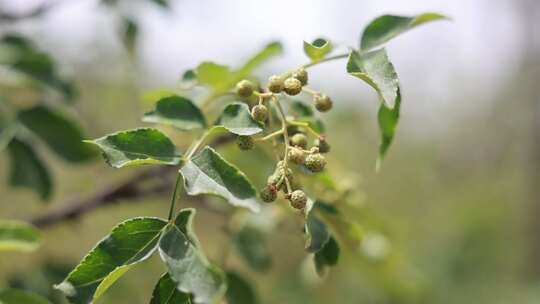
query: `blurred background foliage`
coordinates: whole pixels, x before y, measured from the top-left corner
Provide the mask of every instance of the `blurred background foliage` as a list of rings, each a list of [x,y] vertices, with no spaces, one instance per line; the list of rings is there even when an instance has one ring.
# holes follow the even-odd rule
[[[375,117],[377,102],[375,94],[344,72],[344,61],[311,70],[311,81],[335,99],[335,109],[327,117],[327,133],[332,146],[328,169],[341,185],[355,190],[346,207],[348,218],[360,224],[364,236],[359,249],[343,248],[339,263],[322,281],[314,276],[306,257],[300,223],[290,221],[267,236],[272,262],[267,271],[253,272],[237,254],[230,255],[229,266],[254,282],[261,303],[534,303],[540,302],[540,184],[540,128],[537,84],[540,80],[540,7],[534,0],[508,1],[455,1],[443,4],[436,1],[318,1],[228,2],[148,1],[32,0],[18,1],[0,0],[0,34],[18,33],[49,54],[57,63],[51,87],[61,88],[60,93],[40,90],[0,70],[0,97],[8,97],[24,109],[39,102],[54,106],[80,124],[86,137],[95,138],[111,132],[140,126],[139,116],[153,106],[147,91],[178,90],[181,73],[208,59],[235,66],[272,39],[284,41],[285,55],[267,64],[256,73],[262,78],[305,62],[302,53],[302,42],[322,35],[336,41],[339,46],[355,45],[362,25],[381,13],[412,14],[426,10],[440,11],[452,17],[454,22],[432,25],[398,39],[388,46],[403,86],[403,112],[396,138],[379,174],[374,171],[378,140]],[[158,195],[142,200],[128,201],[94,210],[75,220],[44,227],[42,247],[32,254],[0,253],[0,286],[31,289],[61,304],[61,297],[51,289],[80,258],[120,220],[141,215],[165,216],[168,198]],[[99,162],[69,163],[40,144],[34,147],[50,169],[55,189],[48,204],[42,204],[38,194],[1,184],[0,217],[27,220],[65,206],[67,200],[86,196],[137,173],[137,168],[114,170]],[[147,303],[153,286],[164,269],[156,256],[125,275],[99,302],[106,303]],[[222,229],[228,218],[209,209],[200,209],[195,228],[210,259],[219,260],[229,239]],[[259,168],[262,158],[258,153],[241,154],[228,145],[220,150],[260,185],[272,164]],[[0,179],[8,181],[10,158],[2,152],[0,166]],[[190,142],[189,135],[166,131],[183,147]],[[72,78],[77,92],[67,88],[63,80]],[[198,207],[184,196],[183,205]]]

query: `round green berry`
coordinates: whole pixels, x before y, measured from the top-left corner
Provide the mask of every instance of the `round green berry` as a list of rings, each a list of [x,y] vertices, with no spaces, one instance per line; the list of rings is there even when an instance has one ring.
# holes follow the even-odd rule
[[[308,81],[308,75],[307,71],[303,68],[301,68],[297,70],[292,74],[292,77],[297,79],[301,82],[302,86],[306,85]]]
[[[323,170],[326,164],[326,160],[324,156],[322,154],[318,153],[313,153],[315,154],[310,154],[306,157],[305,161],[304,165],[305,163],[306,168],[313,172],[319,172]]]
[[[247,80],[242,80],[236,84],[236,92],[240,97],[244,97],[245,98],[250,97],[255,89],[255,86],[251,81]]]
[[[322,139],[316,139],[314,142],[314,146],[317,147],[319,152],[325,154],[323,153],[327,153],[330,151],[331,147],[325,139],[321,138]]]
[[[268,111],[267,107],[261,104],[254,106],[251,111],[251,115],[253,119],[260,122],[265,122],[268,117]]]
[[[238,136],[236,142],[238,147],[242,150],[249,150],[253,149],[254,145],[254,141],[252,137],[248,136]]]
[[[326,95],[317,95],[314,97],[314,101],[315,107],[319,112],[326,112],[330,110],[332,108],[333,104],[332,100]]]
[[[303,150],[298,148],[292,147],[289,149],[288,156],[289,160],[294,163],[300,165],[301,165],[304,163],[305,159],[305,154]]]
[[[260,192],[260,197],[263,202],[270,203],[276,200],[277,198],[277,189],[275,186],[271,185],[267,185],[267,186],[263,188]]]
[[[307,197],[305,193],[301,190],[294,190],[290,195],[289,200],[292,207],[300,210],[304,208],[307,202]]]
[[[299,147],[303,149],[305,149],[306,148],[308,143],[308,139],[306,135],[302,133],[297,133],[293,135],[290,140],[291,145]]]
[[[277,75],[274,75],[269,78],[267,86],[269,91],[276,94],[281,92],[284,88],[284,83],[281,77]]]
[[[291,78],[287,78],[284,82],[284,90],[287,94],[292,96],[296,95],[300,93],[302,89],[302,83],[297,79],[293,77],[289,77]]]

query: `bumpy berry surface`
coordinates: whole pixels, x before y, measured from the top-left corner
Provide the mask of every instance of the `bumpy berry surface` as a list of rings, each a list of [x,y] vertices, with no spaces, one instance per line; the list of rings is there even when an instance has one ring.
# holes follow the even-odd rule
[[[275,186],[271,185],[267,185],[267,186],[263,188],[260,192],[260,197],[263,202],[269,203],[275,201],[277,198],[277,190]]]
[[[301,82],[302,86],[306,85],[308,81],[308,74],[306,70],[302,68],[300,69],[299,69],[292,74],[292,77],[297,79]]]
[[[289,150],[288,157],[290,161],[296,164],[300,165],[304,163],[305,159],[305,154],[303,150],[293,147],[292,146]]]
[[[326,160],[324,156],[322,154],[318,153],[313,153],[315,154],[311,154],[306,157],[304,165],[311,171],[314,172],[319,172],[323,170],[326,165]]]
[[[252,137],[248,136],[238,136],[236,142],[238,147],[242,150],[248,150],[253,149],[254,145],[254,141]]]
[[[326,95],[317,95],[314,97],[314,101],[315,107],[319,112],[326,112],[330,110],[332,108],[333,104],[332,100]]]
[[[293,96],[299,94],[302,90],[302,84],[298,79],[291,77],[289,78],[287,78],[284,82],[284,91],[289,95]]]
[[[244,97],[250,97],[255,89],[255,86],[251,81],[247,80],[243,80],[239,82],[238,82],[236,86],[236,92],[239,96]]]
[[[291,145],[303,148],[304,149],[306,148],[308,143],[308,139],[306,135],[302,133],[297,133],[292,136],[290,140]]]
[[[292,207],[299,210],[304,208],[307,202],[307,197],[305,193],[301,190],[296,190],[291,193],[289,200]]]
[[[252,108],[251,113],[252,116],[254,120],[261,122],[265,122],[268,117],[268,111],[267,107],[261,104],[262,105],[257,105]]]
[[[282,92],[284,88],[284,83],[280,76],[276,75],[274,75],[269,78],[267,86],[269,91],[276,94]]]

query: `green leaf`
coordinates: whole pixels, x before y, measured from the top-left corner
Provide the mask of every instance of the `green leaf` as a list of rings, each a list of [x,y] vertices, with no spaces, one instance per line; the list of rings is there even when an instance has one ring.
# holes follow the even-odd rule
[[[339,257],[340,249],[338,244],[334,238],[330,236],[329,240],[320,251],[316,252],[314,256],[314,261],[317,273],[322,276],[325,272],[328,267],[336,265],[338,261]]]
[[[194,217],[196,213],[196,209],[192,208],[183,208],[178,214],[175,219],[175,224],[181,231],[191,242],[195,246],[200,249],[200,243],[193,229],[193,225]]]
[[[250,76],[254,69],[272,57],[281,53],[283,48],[279,42],[272,42],[267,45],[260,51],[253,56],[241,67],[237,70],[232,70],[227,66],[218,64],[211,62],[202,62],[195,70],[199,83],[211,87],[211,96],[217,96],[225,93],[235,86],[237,82]]]
[[[222,126],[232,133],[239,135],[253,135],[262,132],[263,129],[260,123],[259,123],[253,119],[250,113],[249,108],[245,103],[236,102],[226,105],[223,111],[218,119],[214,125]]]
[[[347,72],[352,75],[364,81],[376,90],[381,100],[388,108],[393,109],[396,103],[398,97],[399,83],[397,74],[392,64],[389,60],[385,49],[378,50],[366,53],[361,53],[354,50],[350,52],[347,67]]]
[[[271,265],[272,260],[267,247],[264,233],[257,227],[251,224],[245,224],[234,236],[234,245],[239,254],[243,257],[250,267],[257,271],[267,271]]]
[[[149,128],[140,128],[114,133],[88,142],[96,145],[102,150],[107,163],[113,167],[118,168],[135,165],[154,164],[177,165],[181,159],[181,155],[177,150],[175,146],[169,138],[158,130]]]
[[[330,239],[330,233],[325,223],[321,219],[316,216],[315,209],[318,203],[311,200],[309,200],[308,205],[306,209],[306,214],[305,231],[307,239],[306,240],[306,250],[310,252],[317,252],[321,250]]]
[[[0,251],[22,251],[26,252],[33,251],[39,247],[41,240],[39,232],[36,228],[31,225],[24,222],[9,220],[0,220]]]
[[[189,294],[181,292],[176,288],[177,284],[173,281],[168,273],[165,273],[160,279],[154,289],[150,303],[151,304],[192,304]]]
[[[231,82],[229,79],[233,78],[233,74],[228,66],[218,64],[211,62],[203,62],[196,68],[195,72],[198,80],[200,84],[205,85],[211,87],[214,91],[218,92],[222,92],[228,90],[228,88],[232,87]]]
[[[200,109],[189,99],[179,96],[168,96],[157,101],[155,110],[151,112],[146,113],[143,118],[143,122],[159,123],[173,126],[181,130],[188,130],[202,128],[206,128],[206,121]]]
[[[173,281],[176,282],[178,290],[185,293],[192,293],[194,303],[217,303],[224,295],[226,288],[226,280],[225,276],[221,270],[209,263],[203,253],[193,244],[189,240],[176,225],[168,225],[159,242],[159,252],[162,259],[168,267],[168,272]]]
[[[318,61],[324,58],[327,54],[331,52],[333,48],[331,42],[323,38],[319,38],[310,43],[303,41],[303,48],[306,55],[313,61]]]
[[[134,265],[148,258],[154,251],[164,227],[167,225],[166,221],[157,218],[141,217],[125,221],[116,226],[108,236],[97,244],[82,261],[67,277],[63,282],[54,287],[63,292],[73,304],[86,304],[94,301],[102,295],[116,280]]]
[[[401,99],[401,95],[399,89],[395,107],[392,109],[390,109],[381,103],[378,114],[378,118],[379,128],[381,132],[381,143],[379,147],[379,155],[376,164],[376,170],[379,170],[383,159],[387,152],[392,142],[399,119],[400,113]]]
[[[227,272],[227,289],[226,298],[228,303],[235,304],[255,304],[259,302],[257,298],[254,290],[249,282],[238,274],[234,272]]]
[[[437,13],[426,13],[410,17],[406,16],[401,16],[387,15],[381,16],[372,21],[365,29],[362,35],[361,42],[361,48],[364,50],[368,50],[381,45],[393,38],[419,25],[432,21],[449,19],[450,18]]]
[[[271,58],[282,53],[283,52],[283,48],[280,42],[275,41],[268,44],[260,51],[251,57],[240,69],[235,72],[235,76],[237,80],[234,84],[238,81],[246,77],[251,74],[253,70]]]
[[[11,49],[9,60],[1,60],[0,64],[6,64],[14,70],[27,76],[41,83],[62,93],[67,100],[72,100],[76,94],[73,84],[62,79],[56,70],[55,63],[49,55],[36,49],[34,45],[28,40],[20,36],[12,35],[5,35],[0,41],[0,45]]]
[[[81,162],[93,159],[97,154],[95,149],[91,146],[83,142],[84,137],[82,131],[78,125],[73,121],[59,112],[50,109],[44,106],[37,106],[33,108],[19,112],[18,119],[23,125],[39,137],[57,154],[64,159],[71,162]]]
[[[29,292],[21,290],[15,289],[8,289],[0,292],[0,303],[3,304],[52,304],[48,300],[36,294]]]
[[[182,75],[180,82],[180,87],[183,89],[189,89],[198,84],[198,80],[197,75],[195,70],[191,69],[185,71]]]
[[[47,169],[42,161],[34,151],[31,146],[15,138],[10,141],[8,145],[8,150],[10,158],[10,175],[9,182],[12,187],[26,187],[36,192],[42,200],[46,200],[50,198],[52,190],[52,183],[51,178]]]
[[[256,196],[256,191],[244,173],[228,162],[213,149],[207,146],[202,152],[193,158],[183,166],[180,170],[184,178],[184,182],[186,190],[189,195],[209,194],[219,196],[225,199],[231,204],[235,206],[245,207],[257,213],[260,208]]]

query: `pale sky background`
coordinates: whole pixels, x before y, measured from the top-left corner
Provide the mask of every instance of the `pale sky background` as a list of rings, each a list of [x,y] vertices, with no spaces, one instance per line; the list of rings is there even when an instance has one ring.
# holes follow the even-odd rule
[[[173,0],[172,12],[140,0],[125,0],[121,11],[140,20],[142,31],[139,46],[139,57],[144,83],[149,87],[174,86],[181,72],[196,65],[205,59],[234,66],[271,40],[281,40],[285,47],[285,54],[260,70],[259,75],[263,78],[306,62],[302,49],[302,41],[324,36],[342,47],[356,46],[364,26],[375,17],[386,13],[408,15],[429,11],[439,12],[450,16],[454,21],[427,24],[401,36],[388,44],[388,51],[400,77],[404,99],[403,115],[407,116],[409,123],[416,121],[434,128],[444,128],[454,120],[478,111],[490,103],[498,93],[494,88],[500,88],[518,68],[517,64],[523,43],[522,27],[515,6],[516,0],[463,0],[443,1],[399,0],[337,1],[310,0],[303,1],[281,0],[266,1],[216,0],[195,1]],[[121,52],[115,32],[115,15],[97,4],[97,0],[48,0],[59,4],[51,12],[35,21],[18,23],[9,28],[31,34],[42,47],[53,50],[66,63],[90,62],[102,60],[104,46],[109,47],[115,52]],[[369,87],[344,73],[345,61],[340,61],[315,68],[311,74],[311,86],[323,90],[333,97],[347,96],[347,100],[372,108],[376,107],[375,96]],[[0,0],[0,8],[23,12],[47,0]],[[357,101],[350,97],[358,95]]]

